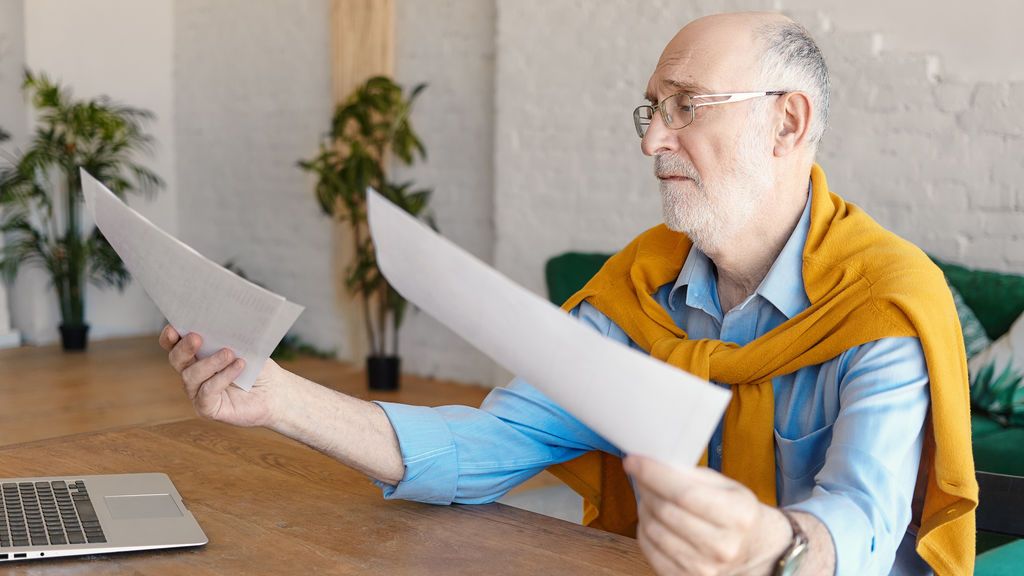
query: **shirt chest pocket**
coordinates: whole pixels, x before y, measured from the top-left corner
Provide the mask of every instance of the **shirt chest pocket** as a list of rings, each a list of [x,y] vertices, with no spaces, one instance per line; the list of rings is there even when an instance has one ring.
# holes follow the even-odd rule
[[[826,426],[795,439],[784,438],[775,430],[776,460],[782,474],[786,477],[793,480],[800,480],[816,474],[823,466],[827,449],[831,442],[833,424]]]

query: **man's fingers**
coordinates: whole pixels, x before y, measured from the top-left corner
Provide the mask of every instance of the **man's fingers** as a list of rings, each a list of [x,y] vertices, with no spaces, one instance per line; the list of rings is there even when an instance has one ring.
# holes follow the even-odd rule
[[[160,346],[166,351],[170,352],[176,343],[180,340],[180,336],[177,332],[171,325],[167,325],[161,332],[158,339]]]
[[[244,360],[238,358],[201,384],[193,401],[197,411],[204,416],[214,417],[219,409],[220,404],[224,401],[222,394],[242,372],[244,368]]]
[[[684,563],[688,561],[692,562],[701,557],[700,550],[691,542],[681,537],[673,525],[663,523],[653,511],[642,503],[638,511],[640,521],[638,525],[640,540],[647,540],[656,551],[670,563],[675,570],[681,570],[685,567]]]
[[[732,514],[734,499],[746,496],[750,493],[740,484],[714,471],[700,468],[685,469],[669,466],[648,458],[629,456],[625,463],[625,469],[639,483],[641,490],[653,492],[656,497],[666,500],[703,519],[719,527],[731,527],[736,521]]]
[[[180,373],[184,371],[190,365],[195,362],[195,356],[201,346],[202,340],[200,336],[193,333],[189,333],[178,341],[171,350],[168,356],[170,363],[174,369]]]
[[[678,567],[659,549],[642,535],[638,540],[640,544],[640,549],[650,566],[658,576],[666,576],[676,574],[682,574]]]
[[[714,551],[716,556],[723,560],[730,555],[718,550],[723,543],[723,537],[727,536],[720,527],[704,518],[691,513],[669,501],[657,498],[651,493],[644,494],[642,490],[640,507],[648,518],[664,527],[668,527],[676,537],[684,541],[689,547],[706,552]]]
[[[190,399],[195,399],[200,387],[208,380],[216,374],[226,368],[235,358],[234,354],[228,349],[221,349],[220,351],[204,359],[194,362],[183,370],[181,374],[187,392]]]

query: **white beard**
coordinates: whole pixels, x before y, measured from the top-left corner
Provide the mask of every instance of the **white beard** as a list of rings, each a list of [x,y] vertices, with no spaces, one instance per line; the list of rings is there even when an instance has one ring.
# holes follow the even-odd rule
[[[704,182],[693,165],[678,156],[665,154],[656,157],[654,173],[686,176],[691,179],[681,181],[659,180],[662,200],[664,222],[669,229],[686,234],[698,249],[707,254],[714,253],[744,229],[754,217],[760,208],[758,201],[771,186],[772,176],[768,152],[764,149],[768,140],[764,121],[756,122],[756,127],[742,134],[736,148],[736,160],[719,179]]]

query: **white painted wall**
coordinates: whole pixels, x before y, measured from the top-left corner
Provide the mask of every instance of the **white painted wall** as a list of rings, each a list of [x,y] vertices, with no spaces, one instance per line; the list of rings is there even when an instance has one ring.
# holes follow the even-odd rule
[[[412,117],[414,127],[421,136],[428,151],[427,162],[410,169],[396,170],[397,180],[414,180],[417,184],[434,190],[431,205],[442,233],[484,261],[493,262],[494,233],[493,206],[494,71],[495,23],[494,3],[490,0],[401,0],[396,5],[396,80],[408,87],[425,81],[429,85],[419,98]],[[488,384],[493,378],[494,364],[453,333],[424,313],[414,312],[402,327],[400,344],[405,369],[414,373]]]
[[[825,17],[798,11],[793,15],[811,29],[825,54],[833,75],[833,127],[822,143],[820,157],[834,189],[866,207],[878,220],[934,254],[974,266],[1024,272],[1024,162],[1024,85],[1006,79],[1020,76],[1022,44],[1016,30],[1011,35],[1017,49],[1010,54],[982,49],[993,28],[1024,18],[1024,5],[985,0],[970,5],[980,13],[999,10],[994,16],[973,20],[954,10],[911,1],[919,10],[870,10],[833,0],[812,3]],[[642,157],[630,117],[664,44],[680,26],[697,16],[726,9],[761,9],[771,7],[771,1],[632,2],[590,3],[537,0],[498,0],[497,101],[495,204],[497,267],[534,291],[543,292],[543,264],[548,257],[568,250],[613,251],[660,218],[660,202],[649,159]],[[917,51],[923,47],[951,52],[976,41],[973,58],[962,52],[950,63]],[[861,29],[884,19],[885,35]],[[856,27],[845,28],[845,17],[855,20]],[[924,21],[934,29],[921,34]],[[844,17],[830,17],[833,9]]]
[[[296,167],[296,160],[314,155],[321,135],[328,130],[331,113],[329,0],[254,2],[244,0],[183,0],[174,3],[176,145],[180,191],[178,209],[182,239],[219,264],[232,260],[253,280],[307,308],[294,328],[303,338],[325,349],[335,349],[346,356],[350,344],[335,302],[338,287],[332,267],[332,222],[321,214],[313,194],[313,182]]]
[[[860,0],[853,2],[810,0],[781,0],[781,5],[788,9],[823,12],[837,28],[851,33],[872,33],[882,35],[885,49],[897,53],[924,53],[938,55],[949,75],[970,82],[1024,81],[1024,61],[1020,58],[1024,45],[1021,30],[1022,4],[1017,0],[984,0],[969,2],[922,0]]]
[[[91,0],[87,2],[66,2],[59,0],[34,0],[24,4],[24,64],[34,71],[42,71],[71,87],[77,97],[91,97],[104,94],[120,102],[147,109],[155,113],[157,118],[148,128],[158,144],[155,156],[145,162],[166,180],[168,188],[151,199],[135,197],[128,203],[172,234],[177,232],[177,222],[172,89],[172,25],[171,0],[153,0],[143,3],[126,0]],[[138,285],[132,284],[121,295],[115,290],[99,290],[91,285],[87,292],[86,321],[92,325],[91,337],[97,338],[159,331],[163,319]],[[14,324],[31,344],[58,340],[59,313],[56,298],[47,276],[37,269],[22,268],[12,294]]]
[[[544,260],[567,249],[613,251],[661,217],[650,161],[641,155],[630,117],[661,49],[677,28],[698,15],[727,10],[792,6],[822,45],[835,79],[833,127],[822,144],[821,159],[836,190],[865,206],[879,220],[935,254],[975,266],[1024,272],[1024,154],[1024,76],[1015,24],[1024,16],[1023,5],[1003,0],[978,0],[967,16],[952,2],[937,7],[920,0],[894,5],[875,0],[853,6],[836,0],[622,0],[601,3],[578,0],[399,0],[396,10],[396,76],[401,83],[430,82],[413,117],[431,153],[427,163],[399,174],[437,190],[433,204],[443,233],[529,288],[542,293]],[[161,120],[154,130],[162,146],[154,164],[171,185],[154,204],[137,202],[143,211],[218,261],[234,259],[256,280],[308,307],[296,327],[304,338],[347,357],[352,349],[338,308],[332,225],[317,212],[310,179],[294,168],[294,160],[311,154],[330,117],[328,0],[245,2],[241,0],[33,2],[25,9],[23,34],[28,62],[60,74],[82,94],[104,93],[156,111]],[[412,372],[493,383],[491,363],[423,314],[411,317],[401,336],[406,368]],[[89,317],[114,331],[152,331],[156,326],[144,302],[110,293],[95,298]],[[56,334],[55,307],[31,279],[20,282],[11,299],[15,322],[33,334]],[[18,134],[18,123],[7,119],[13,106],[9,66],[0,58],[0,124]],[[23,0],[0,0],[0,37],[19,37],[5,17],[17,18]],[[76,36],[84,22],[106,29],[99,41]]]
[[[21,0],[0,0],[0,125],[13,137],[2,146],[7,147],[15,145],[23,139],[25,131],[25,122],[20,87],[24,56],[24,43],[22,27],[23,13]],[[0,280],[0,348],[16,346],[20,343],[20,334],[12,328],[5,283]],[[0,248],[4,239],[0,238]]]

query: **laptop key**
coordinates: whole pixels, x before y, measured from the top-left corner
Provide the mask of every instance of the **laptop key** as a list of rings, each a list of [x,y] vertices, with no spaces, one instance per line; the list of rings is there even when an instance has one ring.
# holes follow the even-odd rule
[[[50,537],[51,544],[56,545],[63,545],[68,543],[66,539],[63,534],[58,534],[60,535],[55,535]]]
[[[77,506],[78,514],[82,521],[91,520],[98,520],[95,510],[90,500],[87,499],[82,501],[77,502]]]
[[[85,538],[83,533],[79,531],[69,531],[67,535],[68,541],[71,544],[79,544],[86,543]]]

